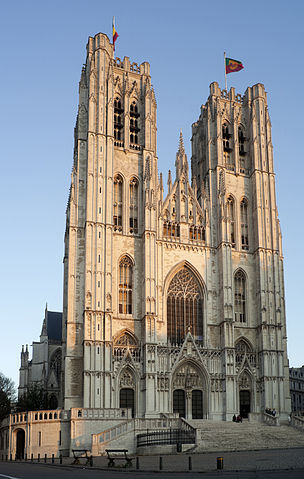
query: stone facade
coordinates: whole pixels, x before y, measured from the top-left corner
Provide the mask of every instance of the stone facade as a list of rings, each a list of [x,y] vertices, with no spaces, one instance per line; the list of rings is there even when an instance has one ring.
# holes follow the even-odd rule
[[[94,448],[90,441],[121,434],[121,421],[132,426],[133,450],[135,429],[151,428],[165,413],[167,420],[179,421],[178,416],[191,419],[231,420],[234,413],[260,421],[266,407],[275,408],[282,420],[286,420],[290,411],[289,376],[287,355],[282,246],[276,202],[270,122],[265,88],[261,83],[248,88],[243,96],[220,89],[216,81],[210,85],[210,95],[193,127],[191,169],[192,181],[181,133],[175,163],[175,179],[169,171],[165,198],[162,174],[158,174],[156,144],[156,102],[147,61],[139,65],[126,58],[113,58],[113,48],[106,35],[100,33],[88,40],[86,61],[79,85],[79,107],[75,130],[75,146],[65,234],[63,319],[62,324],[62,353],[64,358],[61,387],[62,413],[76,415],[77,427],[70,416],[70,441],[55,450],[71,450],[73,445]]]
[[[287,359],[281,236],[276,203],[270,123],[265,90],[261,84],[248,88],[244,96],[220,90],[216,82],[211,84],[209,98],[193,128],[191,169],[193,178],[190,185],[187,160],[181,135],[175,165],[176,169],[175,182],[169,172],[167,197],[163,197],[163,180],[157,169],[156,142],[156,100],[151,84],[149,63],[131,64],[128,58],[112,60],[112,46],[104,34],[89,39],[86,64],[83,69],[80,84],[79,112],[75,132],[75,149],[65,242],[65,285],[64,300],[65,380],[64,407],[108,408],[132,405],[135,416],[148,417],[162,413],[179,412],[191,419],[193,407],[201,417],[226,420],[242,408],[245,415],[249,412],[259,414],[269,404],[286,417],[290,408]],[[122,399],[121,389],[128,389],[129,399]]]

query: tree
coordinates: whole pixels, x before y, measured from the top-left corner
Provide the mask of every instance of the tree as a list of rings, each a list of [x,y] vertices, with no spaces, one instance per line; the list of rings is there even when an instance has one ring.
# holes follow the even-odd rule
[[[33,411],[37,410],[48,409],[48,397],[42,386],[37,384],[32,384],[28,389],[27,393],[23,394],[18,400],[17,405],[17,411]]]
[[[7,416],[11,413],[12,405],[12,404],[15,399],[15,387],[14,383],[11,379],[6,377],[3,373],[0,372],[0,421],[1,421]]]

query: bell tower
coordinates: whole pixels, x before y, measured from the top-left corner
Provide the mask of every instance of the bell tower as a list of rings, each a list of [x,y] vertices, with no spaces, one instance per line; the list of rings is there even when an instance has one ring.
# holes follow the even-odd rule
[[[75,132],[74,161],[71,177],[71,184],[66,216],[64,271],[63,334],[65,351],[64,408],[79,407],[103,408],[119,407],[119,399],[112,393],[116,379],[112,366],[112,341],[117,331],[124,327],[139,336],[141,331],[141,321],[145,313],[138,300],[145,291],[145,285],[136,273],[136,269],[143,266],[145,241],[144,230],[156,223],[148,207],[157,188],[156,127],[156,103],[150,76],[150,65],[146,62],[139,65],[126,57],[122,60],[113,57],[113,46],[105,34],[100,33],[88,40],[86,62],[82,70],[79,86],[79,104]],[[131,268],[137,283],[130,290],[127,278],[118,286],[124,265]]]
[[[240,392],[247,388],[251,396],[251,403],[255,397],[256,406],[251,405],[251,410],[260,413],[264,407],[275,407],[286,419],[290,409],[288,361],[287,357],[282,246],[275,191],[275,177],[273,167],[273,151],[271,137],[271,125],[268,111],[266,91],[261,83],[248,88],[244,96],[236,95],[233,87],[229,92],[221,90],[215,81],[210,86],[210,95],[206,104],[202,106],[198,121],[193,124],[192,149],[192,175],[196,178],[198,199],[202,201],[202,192],[208,191],[211,208],[211,245],[216,249],[217,301],[217,320],[221,330],[222,347],[225,351],[226,403],[227,417],[235,406],[229,398],[235,397],[240,403],[245,395]],[[249,347],[257,353],[258,361],[252,365],[237,364],[237,343],[247,337]]]

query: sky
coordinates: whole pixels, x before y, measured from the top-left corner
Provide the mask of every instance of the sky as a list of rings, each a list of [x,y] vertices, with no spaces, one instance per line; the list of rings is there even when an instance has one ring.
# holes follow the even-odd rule
[[[128,55],[133,63],[150,62],[152,80],[157,100],[159,171],[164,173],[165,183],[168,169],[173,169],[181,128],[189,161],[191,157],[191,124],[198,119],[201,105],[208,99],[210,82],[216,81],[224,89],[224,68],[223,51],[229,57],[242,61],[245,67],[242,71],[228,75],[228,88],[235,87],[237,93],[243,94],[248,86],[263,82],[267,92],[271,120],[278,209],[283,237],[289,366],[300,367],[304,362],[303,340],[304,322],[302,302],[304,260],[300,248],[304,237],[303,192],[304,165],[302,116],[304,97],[301,86],[304,76],[304,63],[302,58],[304,1],[300,0],[226,1],[193,0],[115,1],[92,0],[10,1],[0,0],[1,9],[0,28],[0,48],[2,64],[0,79],[1,188],[0,284],[0,370],[18,384],[21,346],[39,339],[46,301],[50,310],[62,311],[63,246],[66,208],[73,154],[73,134],[78,102],[78,85],[82,65],[85,61],[87,38],[101,31],[111,36],[112,15],[116,17],[116,29],[119,35],[116,45],[116,55],[121,58]]]

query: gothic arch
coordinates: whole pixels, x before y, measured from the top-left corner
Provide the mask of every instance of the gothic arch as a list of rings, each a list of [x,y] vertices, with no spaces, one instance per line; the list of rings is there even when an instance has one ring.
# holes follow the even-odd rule
[[[118,266],[119,268],[119,264],[122,259],[126,257],[131,261],[132,265],[133,269],[135,265],[135,263],[134,258],[128,253],[123,253],[119,256],[118,261]]]
[[[57,348],[52,354],[50,358],[49,365],[49,376],[52,370],[54,371],[59,386],[60,384],[60,379],[62,368],[62,352],[61,348]]]
[[[248,367],[244,367],[239,373],[237,377],[237,393],[238,409],[241,416],[247,418],[249,413],[256,411],[256,385],[255,378],[252,372]]]
[[[164,296],[167,296],[167,291],[168,293],[169,286],[173,278],[181,269],[185,268],[189,270],[195,277],[199,284],[204,297],[205,298],[207,299],[207,289],[205,284],[200,274],[196,268],[190,263],[186,260],[183,260],[174,266],[168,273],[165,278],[164,283]]]
[[[129,254],[122,254],[117,263],[117,274],[118,314],[133,314],[134,296],[134,261]]]
[[[234,316],[236,321],[246,323],[248,326],[249,322],[249,314],[248,301],[249,297],[248,290],[249,292],[248,283],[248,276],[244,269],[242,268],[237,268],[233,273],[233,286],[234,308]],[[237,297],[236,292],[236,280],[238,275],[243,276],[244,280],[244,294],[245,292],[244,298],[241,298],[242,295],[240,293]],[[236,318],[236,302],[240,305],[243,301],[244,305],[243,311],[244,317],[242,318],[241,316]],[[240,312],[241,311],[238,311],[238,317]]]
[[[190,419],[206,418],[208,417],[209,401],[209,379],[207,371],[203,367],[203,366],[192,359],[186,359],[177,364],[173,371],[172,370],[170,385],[170,410],[173,412],[177,412],[175,409],[174,399],[175,391],[179,392],[182,397],[184,397],[185,405],[185,417]],[[193,417],[193,406],[194,394],[200,396],[201,408],[199,416]]]
[[[125,336],[130,337],[130,345],[137,346],[138,346],[139,342],[137,338],[134,333],[130,330],[126,328],[122,330],[121,330],[114,336],[113,340],[113,344],[115,345],[119,345],[128,344],[126,343],[121,343],[120,340],[122,338]]]
[[[191,274],[192,278],[197,283],[198,287],[199,298],[193,300],[196,304],[195,308],[199,308],[190,315],[191,323],[195,330],[196,335],[204,346],[206,343],[206,328],[207,306],[207,293],[205,284],[195,267],[185,260],[179,263],[174,267],[170,271],[165,278],[163,294],[163,317],[167,327],[167,335],[168,333],[168,294],[171,284],[174,279],[183,269],[187,272]],[[200,331],[199,323],[197,314],[200,314],[200,310],[202,314],[202,330]],[[186,339],[186,331],[184,331],[180,338],[181,341],[183,335]],[[203,303],[199,306],[197,302],[197,299]]]
[[[138,410],[139,400],[139,392],[138,383],[139,379],[138,374],[134,368],[129,364],[122,366],[121,371],[117,374],[116,393],[116,401],[117,407],[125,407],[129,408],[129,405],[132,409],[132,417],[136,416],[136,411]],[[122,389],[124,394],[122,398]]]
[[[206,390],[209,390],[210,382],[210,378],[209,374],[207,370],[201,362],[199,362],[192,358],[186,358],[174,365],[174,366],[171,372],[171,379],[170,383],[171,389],[173,386],[174,377],[178,372],[179,370],[185,367],[189,366],[197,370],[197,371],[200,375],[202,379],[202,383]]]

